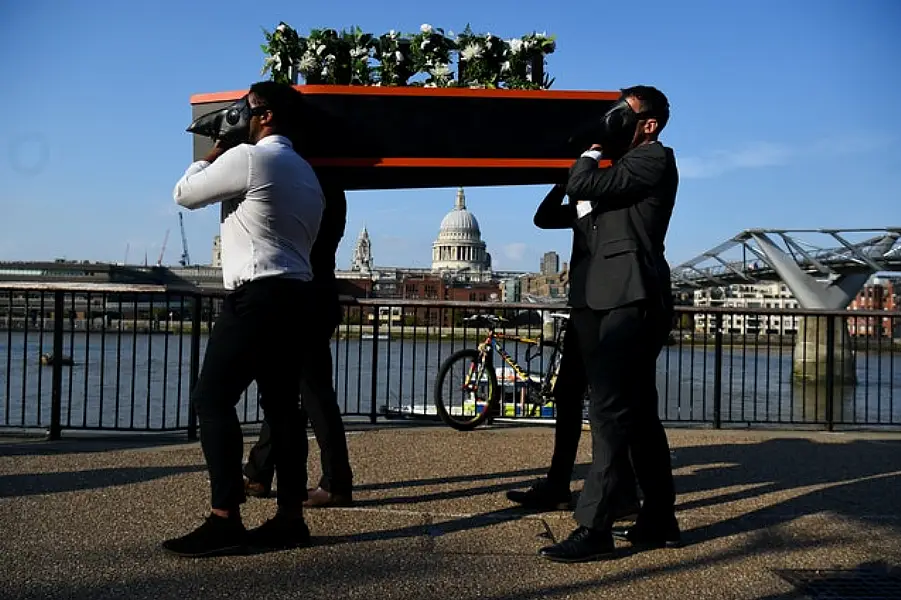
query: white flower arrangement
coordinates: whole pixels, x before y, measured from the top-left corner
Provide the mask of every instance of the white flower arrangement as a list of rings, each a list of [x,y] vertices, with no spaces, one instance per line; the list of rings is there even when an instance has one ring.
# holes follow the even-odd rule
[[[299,36],[295,30],[283,22],[271,33],[264,30],[267,43],[260,47],[266,55],[263,69],[273,80],[297,84],[298,73],[307,84],[368,85],[445,87],[452,86],[518,89],[548,89],[554,82],[544,73],[545,57],[557,50],[554,36],[536,32],[506,41],[495,35],[473,33],[469,24],[459,36],[427,23],[422,24],[416,34],[403,34],[394,30],[377,37],[356,27],[339,33],[332,29],[312,30],[307,38]],[[456,79],[452,66],[455,56],[457,60]]]
[[[556,50],[556,43],[554,37],[543,32],[528,34],[518,39],[508,40],[508,62],[505,66],[505,81],[508,87],[513,87],[521,89],[548,89],[554,81],[548,78],[544,71],[546,55],[551,54]]]
[[[372,34],[363,32],[361,28],[355,26],[348,32],[342,31],[342,35],[349,48],[350,72],[350,84],[361,85],[369,85],[373,83],[373,71],[370,62],[378,42]]]
[[[280,22],[273,32],[263,31],[267,42],[260,47],[267,56],[260,74],[270,73],[270,78],[275,81],[296,84],[299,67],[306,49],[306,40],[298,35],[296,31],[284,22]]]
[[[503,66],[507,62],[508,44],[499,37],[490,33],[482,34],[474,34],[468,24],[456,40],[459,51],[460,84],[469,87],[496,88],[501,87]]]
[[[451,37],[446,36],[443,28],[435,28],[428,24],[422,24],[419,32],[410,39],[411,55],[414,73],[420,73],[425,74],[426,78],[423,84],[428,87],[447,87],[453,79],[453,74],[450,68],[452,58],[451,53],[457,48]]]
[[[298,63],[298,69],[307,84],[350,84],[352,77],[350,46],[344,33],[340,35],[333,29],[312,30],[306,40],[306,48]]]
[[[415,72],[411,52],[411,40],[393,29],[378,38],[375,48],[375,58],[379,61],[379,65],[376,69],[378,85],[403,86]]]

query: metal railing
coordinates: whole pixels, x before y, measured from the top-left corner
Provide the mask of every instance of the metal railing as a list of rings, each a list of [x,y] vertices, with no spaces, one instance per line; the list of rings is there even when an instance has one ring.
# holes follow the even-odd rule
[[[198,432],[189,393],[198,375],[206,341],[220,307],[222,295],[144,285],[2,283],[0,287],[0,429],[46,429],[50,438],[58,438],[63,429],[134,431],[184,431],[194,440]],[[901,313],[874,311],[749,310],[679,306],[670,342],[658,359],[659,414],[666,423],[725,427],[774,426],[786,428],[901,427]],[[335,387],[344,415],[377,418],[436,418],[432,400],[434,381],[443,360],[458,349],[476,346],[486,332],[466,325],[464,316],[487,311],[507,318],[506,331],[522,335],[548,334],[545,317],[564,308],[556,305],[381,299],[346,299],[344,317],[332,341]],[[524,415],[510,367],[496,365],[503,390],[501,416],[515,419]],[[263,419],[254,383],[245,392],[237,407],[241,423],[255,423]],[[546,356],[540,354],[528,365],[525,345],[508,343],[506,350],[529,371],[542,373]],[[542,417],[554,416],[551,404],[540,411]]]

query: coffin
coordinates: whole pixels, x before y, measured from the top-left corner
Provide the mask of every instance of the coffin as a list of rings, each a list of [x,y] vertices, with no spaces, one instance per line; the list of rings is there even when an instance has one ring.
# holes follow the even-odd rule
[[[335,178],[347,189],[382,189],[547,184],[565,181],[567,171],[582,148],[576,148],[567,140],[587,122],[596,121],[619,96],[619,92],[484,89],[313,85],[298,85],[305,102],[304,155],[317,170]],[[242,97],[244,91],[192,95],[192,119],[223,107]],[[207,138],[194,134],[194,160],[202,158],[213,143]]]

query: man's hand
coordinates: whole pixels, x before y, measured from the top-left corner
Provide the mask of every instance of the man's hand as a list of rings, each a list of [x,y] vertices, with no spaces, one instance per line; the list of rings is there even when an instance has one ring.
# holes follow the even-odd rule
[[[235,146],[235,144],[230,142],[226,142],[220,139],[216,143],[212,149],[206,155],[203,160],[212,163],[229,149]]]
[[[596,161],[600,161],[602,157],[602,146],[596,143],[591,145],[589,149],[585,150],[580,156],[590,158]]]

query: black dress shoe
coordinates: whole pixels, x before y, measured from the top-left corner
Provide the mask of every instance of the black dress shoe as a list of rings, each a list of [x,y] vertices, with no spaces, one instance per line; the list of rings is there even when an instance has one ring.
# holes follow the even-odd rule
[[[184,536],[163,542],[162,547],[165,551],[179,556],[196,558],[218,556],[243,553],[246,549],[247,537],[247,532],[240,518],[235,516],[226,518],[211,514],[200,527]]]
[[[253,548],[259,549],[280,550],[304,547],[311,545],[311,538],[309,529],[302,517],[287,517],[277,512],[275,517],[268,520],[258,527],[247,532],[247,543]]]
[[[556,544],[540,549],[538,555],[544,558],[556,562],[573,563],[614,558],[615,548],[613,538],[610,534],[580,526],[566,539]]]
[[[571,508],[571,493],[569,488],[561,488],[551,485],[547,479],[539,479],[527,490],[514,490],[507,492],[506,496],[511,501],[519,504],[528,509],[545,511],[560,510],[567,510]]]
[[[678,548],[683,546],[681,535],[677,522],[673,519],[667,526],[657,527],[638,523],[630,527],[614,527],[612,533],[616,539],[627,541],[636,546],[655,548]]]

